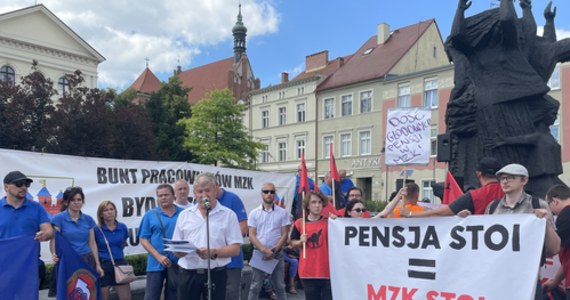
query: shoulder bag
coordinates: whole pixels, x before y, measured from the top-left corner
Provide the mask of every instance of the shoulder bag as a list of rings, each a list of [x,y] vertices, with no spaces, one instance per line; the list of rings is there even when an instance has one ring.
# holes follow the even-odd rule
[[[129,265],[116,265],[107,239],[102,229],[98,225],[98,227],[101,232],[107,247],[115,273],[115,280],[116,284],[127,284],[135,280],[136,278],[134,271],[133,266]]]

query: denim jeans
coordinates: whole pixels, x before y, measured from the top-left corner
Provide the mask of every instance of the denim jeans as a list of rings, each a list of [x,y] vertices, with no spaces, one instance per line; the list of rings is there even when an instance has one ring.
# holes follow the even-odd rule
[[[160,271],[147,272],[147,278],[145,292],[144,300],[160,300],[160,298],[163,288],[165,289],[165,300],[176,300],[176,290],[169,288],[167,282],[167,269]]]

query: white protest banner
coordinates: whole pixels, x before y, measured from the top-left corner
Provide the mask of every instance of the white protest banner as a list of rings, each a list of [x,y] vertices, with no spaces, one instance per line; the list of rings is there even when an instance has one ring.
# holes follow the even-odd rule
[[[339,218],[329,221],[329,248],[331,279],[334,299],[367,299],[371,300],[402,299],[490,300],[507,299],[528,300],[533,299],[538,275],[546,223],[544,219],[538,219],[532,214],[517,214],[513,215],[485,215],[481,216],[407,219],[373,219]]]
[[[241,170],[178,162],[163,162],[108,159],[49,154],[0,149],[0,176],[5,176],[9,171],[18,170],[34,180],[28,191],[28,197],[40,202],[52,216],[60,211],[63,191],[70,186],[81,186],[85,195],[85,203],[81,211],[96,219],[98,204],[104,200],[111,200],[117,207],[119,221],[127,225],[130,235],[128,246],[125,250],[125,254],[145,253],[144,249],[140,246],[137,234],[140,222],[145,213],[156,206],[156,187],[160,184],[165,183],[173,185],[177,179],[184,178],[190,183],[190,196],[193,196],[192,184],[197,175],[203,172],[214,173],[221,187],[240,196],[248,213],[261,203],[260,189],[264,182],[273,182],[277,189],[277,194],[289,210],[295,193],[295,176],[291,174],[282,174]],[[42,245],[42,258],[47,261],[51,260],[46,242]]]
[[[430,141],[431,133],[431,111],[423,108],[393,108],[388,110],[387,117],[385,147],[385,161],[386,165],[428,164],[431,153]]]

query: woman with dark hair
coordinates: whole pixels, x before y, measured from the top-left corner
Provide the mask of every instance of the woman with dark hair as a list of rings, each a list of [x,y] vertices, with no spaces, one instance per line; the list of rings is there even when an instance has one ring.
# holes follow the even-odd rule
[[[81,209],[85,201],[85,197],[81,187],[69,187],[64,191],[61,212],[54,216],[51,221],[54,229],[62,235],[70,245],[72,249],[76,251],[88,265],[98,272],[100,276],[105,275],[101,266],[99,260],[97,245],[95,240],[94,229],[96,225],[92,217],[81,212]],[[50,241],[50,250],[52,254],[52,259],[54,263],[58,263],[59,259],[55,251],[55,238]]]
[[[327,204],[327,198],[319,191],[311,191],[303,200],[302,207],[309,212],[304,221],[301,219],[296,220],[291,236],[291,247],[299,248],[305,245],[305,249],[300,251],[299,266],[299,276],[303,283],[305,291],[305,296],[307,300],[328,300],[332,299],[328,249],[328,220],[320,215],[322,211]]]
[[[115,265],[126,265],[127,263],[124,258],[124,254],[123,250],[126,245],[126,241],[129,237],[127,226],[123,223],[117,222],[117,210],[115,205],[112,201],[106,200],[100,203],[97,212],[97,221],[98,227],[95,231],[95,238],[97,245],[102,268],[104,272],[104,276],[100,279],[101,293],[103,300],[109,300],[109,287],[113,285],[120,300],[131,300],[131,293],[130,284],[116,284],[115,274],[113,260]]]
[[[344,213],[344,217],[353,218],[362,218],[364,213],[368,210],[364,207],[364,203],[360,200],[352,200],[348,202]]]

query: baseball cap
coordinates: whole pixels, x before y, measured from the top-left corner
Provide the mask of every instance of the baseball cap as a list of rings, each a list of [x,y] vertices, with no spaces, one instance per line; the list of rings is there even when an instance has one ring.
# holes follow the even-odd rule
[[[26,175],[19,171],[12,171],[7,174],[4,179],[4,184],[11,184],[20,181],[25,180],[29,182],[33,182],[34,181],[26,176]]]
[[[501,170],[501,165],[499,161],[496,158],[492,157],[483,157],[479,162],[479,164],[477,170],[483,173],[483,174],[494,175],[500,168]]]
[[[519,164],[509,164],[500,169],[497,173],[496,171],[496,175],[505,174],[512,175],[516,175],[528,177],[528,170],[523,166]]]

